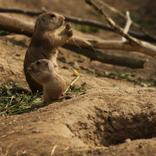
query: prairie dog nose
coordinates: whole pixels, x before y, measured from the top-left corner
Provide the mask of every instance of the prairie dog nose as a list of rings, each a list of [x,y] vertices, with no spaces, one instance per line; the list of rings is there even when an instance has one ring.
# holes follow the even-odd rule
[[[62,20],[65,20],[65,17],[64,16],[60,16],[61,21]]]
[[[53,15],[59,19],[60,20],[65,20],[65,17],[55,12],[53,12],[52,15]]]

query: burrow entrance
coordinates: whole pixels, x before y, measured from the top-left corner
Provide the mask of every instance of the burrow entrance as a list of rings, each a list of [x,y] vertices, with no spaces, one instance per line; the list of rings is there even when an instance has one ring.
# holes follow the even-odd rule
[[[107,112],[101,109],[97,108],[95,108],[95,115],[88,115],[87,120],[81,121],[78,122],[73,125],[68,126],[72,132],[84,142],[89,145],[102,146],[108,146],[123,143],[128,139],[132,140],[139,139],[145,139],[149,138],[156,137],[156,113],[151,112],[138,114],[130,114],[126,115],[122,114],[118,114],[118,112]]]

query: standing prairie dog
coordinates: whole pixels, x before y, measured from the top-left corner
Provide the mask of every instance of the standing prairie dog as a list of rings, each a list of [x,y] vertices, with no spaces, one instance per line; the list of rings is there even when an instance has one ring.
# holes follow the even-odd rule
[[[62,77],[58,75],[54,66],[53,62],[52,62],[47,59],[41,59],[37,61],[36,61],[33,63],[28,67],[28,71],[32,78],[43,87],[43,97],[45,102],[51,102],[53,100],[59,99],[60,96],[64,94],[63,93],[65,90],[65,82],[63,78]]]
[[[65,24],[64,19],[64,17],[56,13],[48,12],[49,13],[44,13],[42,14],[37,18],[35,26],[34,31],[31,42],[25,56],[24,63],[24,71],[26,79],[31,90],[34,93],[38,91],[42,91],[43,89],[41,85],[31,77],[29,72],[27,70],[28,68],[31,64],[32,63],[40,59],[47,59],[53,62],[54,67],[57,68],[57,55],[58,53],[57,48],[60,46],[64,45],[71,37],[73,33],[69,24]]]

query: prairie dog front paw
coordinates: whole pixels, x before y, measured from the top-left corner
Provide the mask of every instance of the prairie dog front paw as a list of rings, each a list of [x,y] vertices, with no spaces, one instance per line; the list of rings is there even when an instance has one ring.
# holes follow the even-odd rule
[[[66,33],[68,37],[71,37],[73,34],[73,30],[72,32],[71,25],[68,23],[67,22],[65,29],[65,35]]]

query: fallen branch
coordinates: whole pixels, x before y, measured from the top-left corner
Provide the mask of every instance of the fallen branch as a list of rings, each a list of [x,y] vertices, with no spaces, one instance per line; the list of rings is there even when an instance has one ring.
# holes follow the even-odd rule
[[[127,20],[127,16],[123,15],[125,14],[123,13],[119,10],[105,2],[100,0],[96,0],[100,3],[100,7],[102,5],[103,6],[116,14],[117,14],[123,18],[123,19]],[[152,36],[139,25],[133,21],[131,21],[134,26],[139,29],[145,34],[152,37]],[[134,35],[133,37],[135,37]]]
[[[152,52],[150,53],[144,49],[141,48],[136,46],[132,46],[129,44],[125,42],[124,43],[120,41],[108,41],[93,39],[90,38],[92,37],[87,38],[87,35],[85,39],[83,36],[83,38],[76,35],[77,36],[73,36],[73,37],[64,47],[67,49],[74,50],[72,51],[86,56],[93,60],[97,60],[102,62],[116,65],[127,66],[133,68],[142,68],[145,61],[146,60],[132,58],[126,57],[121,57],[109,54],[105,54],[103,51],[105,49],[110,49],[131,51],[135,51],[137,50],[149,54],[147,55],[151,54],[151,56],[154,56],[156,53],[154,52],[155,53]],[[13,33],[24,34],[30,37],[31,36],[33,32],[34,24],[29,24],[18,19],[11,17],[7,15],[2,15],[1,13],[0,18],[0,28],[3,28],[3,30],[8,31]],[[104,49],[102,50],[96,50],[98,49]]]
[[[100,6],[103,6],[116,14],[117,14],[123,18],[123,19],[127,20],[127,17],[123,14],[125,13],[123,13],[119,10],[113,7],[107,3],[103,1],[99,0],[96,0],[99,2]],[[142,27],[138,24],[136,22],[132,21],[132,25],[139,29],[144,35],[145,36],[147,36],[154,39],[156,37],[154,36],[153,36],[150,34]],[[153,41],[148,40],[141,38],[138,37],[133,34],[131,34],[131,31],[129,34],[134,37],[138,39],[140,39],[144,41],[153,42]]]
[[[12,33],[23,34],[27,36],[31,37],[33,32],[34,26],[34,24],[31,24],[27,22],[22,21],[19,19],[11,17],[12,16],[4,15],[0,14],[0,29],[3,30],[7,31]]]
[[[156,46],[153,45],[147,42],[142,41],[137,39],[133,37],[128,34],[124,33],[124,30],[111,19],[103,10],[103,9],[100,8],[95,2],[95,1],[90,0],[86,0],[86,3],[92,6],[99,14],[103,15],[105,19],[112,28],[113,28],[114,32],[115,32],[120,35],[127,39],[130,42],[131,46],[140,46],[140,49],[143,49],[144,48],[146,52],[147,50],[146,54],[147,54],[149,50],[150,55],[155,55],[156,53]]]
[[[29,10],[18,8],[4,8],[0,7],[0,12],[3,13],[12,13],[23,14],[31,16],[37,16],[45,12],[45,10],[44,9],[40,11],[35,10],[37,11],[32,10],[34,11],[30,10]]]
[[[110,31],[112,32],[114,30],[109,26],[107,25],[97,21],[93,20],[84,19],[76,17],[69,16],[65,16],[66,21],[77,24],[86,25],[92,26],[103,30]],[[40,11],[29,10],[17,8],[4,8],[0,7],[0,12],[3,13],[14,13],[27,15],[32,16],[37,16],[47,11],[47,10],[44,9]],[[156,42],[156,36],[152,36],[144,31],[141,33],[133,31],[129,31],[129,34],[132,35],[132,36],[145,41],[152,42]],[[142,30],[140,26],[139,28]]]
[[[104,16],[105,19],[108,23],[113,29],[114,32],[122,36],[131,42],[135,44],[139,44],[136,39],[125,33],[124,34],[124,30],[118,25],[114,22],[112,18],[107,15],[103,10],[103,9],[98,6],[95,2],[95,1],[90,0],[86,0],[86,3],[93,7],[100,15]]]
[[[145,59],[134,58],[126,56],[121,56],[109,54],[105,53],[104,50],[98,49],[94,49],[90,47],[79,47],[72,44],[67,44],[63,46],[65,48],[69,50],[71,50],[71,52],[77,53],[85,56],[91,59],[92,60],[96,60],[100,62],[114,65],[125,66],[131,68],[143,68],[146,61]]]
[[[134,45],[130,43],[118,41],[114,41],[110,40],[111,41],[93,39],[75,36],[69,41],[68,45],[72,45],[76,47],[86,48],[93,47],[91,48],[104,49],[113,49],[131,51],[136,51],[141,52],[150,56],[155,56],[156,54],[156,50],[154,45],[153,51],[152,49],[143,48],[136,44],[137,45]],[[29,24],[31,23],[24,22],[19,19],[11,17],[7,15],[2,15],[1,13],[0,18],[0,29],[13,33],[23,34],[29,36],[29,37],[32,36],[33,31],[34,27],[34,24]]]

